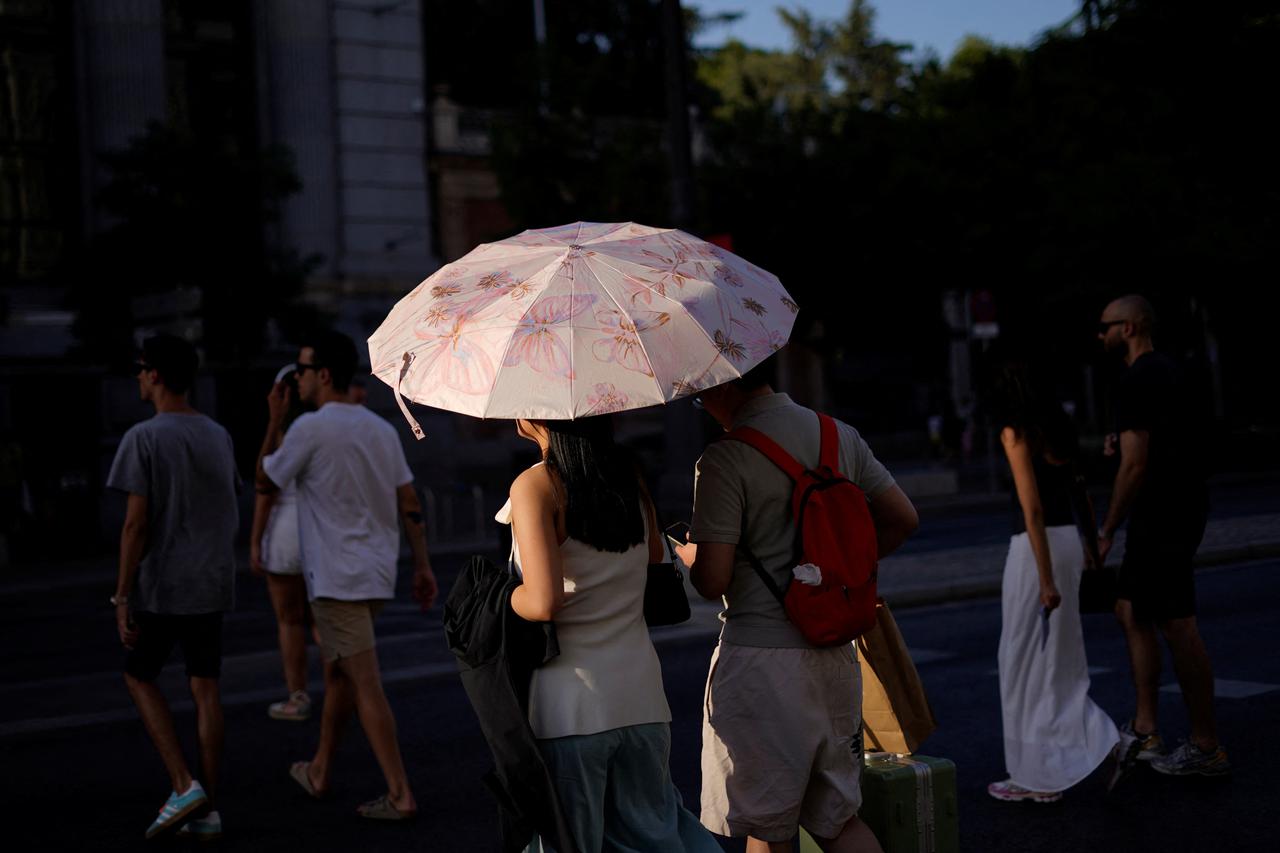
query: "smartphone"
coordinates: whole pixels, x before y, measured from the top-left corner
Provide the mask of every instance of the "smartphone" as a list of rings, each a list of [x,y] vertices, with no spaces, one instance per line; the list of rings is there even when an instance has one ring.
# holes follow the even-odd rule
[[[687,536],[690,528],[689,524],[682,521],[678,521],[665,528],[664,533],[672,547],[680,547],[688,544]]]

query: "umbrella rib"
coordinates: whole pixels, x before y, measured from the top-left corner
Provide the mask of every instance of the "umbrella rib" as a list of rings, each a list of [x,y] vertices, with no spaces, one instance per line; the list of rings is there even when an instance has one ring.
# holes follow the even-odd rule
[[[604,260],[605,256],[598,250],[593,253],[593,259],[599,262],[620,275],[626,276],[628,274]],[[688,314],[688,309],[679,301],[659,291],[655,288],[646,288],[652,293],[663,299],[672,303],[682,309]]]
[[[575,269],[571,266],[569,270],[570,292],[569,327],[569,374],[567,383],[568,407],[569,420],[575,420],[574,395],[574,384],[576,380],[575,363],[575,315],[573,309],[577,287]],[[578,236],[580,236],[583,224],[579,222]],[[579,242],[575,237],[574,244]],[[581,266],[586,267],[585,261]]]
[[[496,386],[500,374],[520,326],[529,315],[533,308],[539,301],[540,294],[530,301],[529,305],[514,324],[512,334],[508,339],[501,356],[494,369],[494,378],[485,407],[480,416],[483,420],[488,418],[488,410],[494,399],[492,388]],[[540,275],[553,265],[562,261],[564,252],[560,252],[557,257],[529,277],[534,278]]]
[[[637,343],[640,347],[651,372],[650,375],[661,399],[665,402],[667,398],[663,386],[659,381],[656,375],[656,370],[641,337],[639,329],[637,329],[635,335]],[[605,284],[589,265],[584,264],[600,286],[601,291],[605,293],[617,308],[620,316],[630,319],[630,316]]]
[[[717,353],[716,359],[723,360],[741,376],[743,372],[730,362],[724,359],[719,347],[716,344],[713,337],[709,334],[697,317],[693,315],[685,305],[678,300],[650,288],[650,292],[656,293],[662,298],[674,303],[684,311],[685,315],[689,317],[693,324],[707,339]],[[604,264],[620,274],[625,275],[622,271],[607,263]],[[710,370],[710,364],[707,369],[703,371],[703,375]],[[594,257],[599,258],[599,253]],[[716,361],[714,358],[712,364]]]
[[[605,238],[611,237],[628,225],[634,223],[628,222],[617,223],[608,231],[589,239],[585,245],[597,245],[601,242],[616,242],[616,240],[605,240]]]

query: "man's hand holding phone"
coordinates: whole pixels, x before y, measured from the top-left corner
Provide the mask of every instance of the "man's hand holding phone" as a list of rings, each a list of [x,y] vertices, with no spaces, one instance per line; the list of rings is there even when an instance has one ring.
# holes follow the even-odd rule
[[[674,552],[677,559],[687,567],[691,567],[696,559],[697,545],[688,541],[690,527],[688,523],[681,521],[667,527],[664,533]]]

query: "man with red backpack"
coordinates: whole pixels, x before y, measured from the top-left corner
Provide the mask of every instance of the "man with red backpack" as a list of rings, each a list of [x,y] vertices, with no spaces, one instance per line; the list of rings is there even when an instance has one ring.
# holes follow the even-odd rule
[[[697,466],[690,544],[677,549],[699,594],[708,599],[724,598],[722,635],[711,661],[704,704],[702,822],[716,834],[748,838],[748,852],[787,851],[802,825],[825,851],[879,851],[877,840],[859,819],[861,757],[854,752],[861,719],[860,675],[850,640],[874,622],[875,561],[898,547],[919,525],[914,507],[854,428],[799,405],[771,388],[768,361],[739,379],[700,393],[701,405],[728,433],[705,450]]]

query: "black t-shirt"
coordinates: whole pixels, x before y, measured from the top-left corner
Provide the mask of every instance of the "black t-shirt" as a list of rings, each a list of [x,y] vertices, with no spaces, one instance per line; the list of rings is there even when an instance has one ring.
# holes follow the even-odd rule
[[[1044,516],[1044,523],[1046,527],[1075,525],[1075,520],[1072,503],[1072,487],[1075,474],[1075,466],[1069,463],[1057,464],[1050,463],[1038,453],[1032,458],[1037,488]],[[1013,509],[1013,534],[1020,534],[1027,531],[1025,518],[1015,486],[1012,491]]]
[[[1177,364],[1165,354],[1153,351],[1140,356],[1129,368],[1121,380],[1117,402],[1116,432],[1145,431],[1149,434],[1148,462],[1143,483],[1132,509],[1132,516],[1179,515],[1181,509],[1198,505],[1207,475],[1207,444],[1203,413],[1189,392]]]

